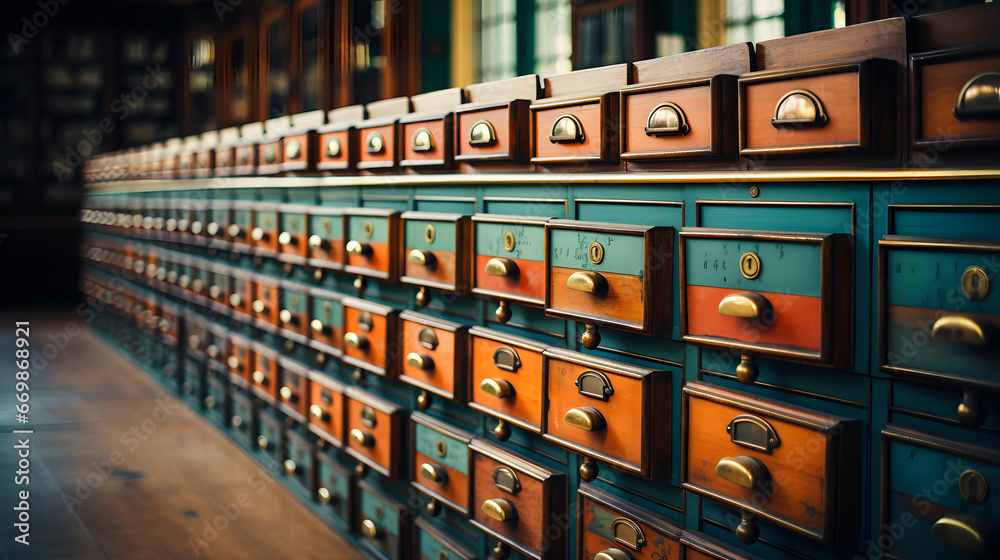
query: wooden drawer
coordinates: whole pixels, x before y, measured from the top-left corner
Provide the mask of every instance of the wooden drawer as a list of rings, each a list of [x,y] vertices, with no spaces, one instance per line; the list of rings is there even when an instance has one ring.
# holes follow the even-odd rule
[[[209,369],[206,374],[205,395],[202,402],[206,415],[215,421],[224,423],[231,420],[230,416],[227,411],[229,410],[229,396],[231,389],[231,385],[225,376]]]
[[[227,240],[227,231],[232,219],[231,213],[231,209],[229,201],[213,201],[211,208],[205,210],[204,215],[205,216],[204,229],[201,233],[205,237],[223,240]]]
[[[336,350],[339,356],[344,333],[343,326],[343,310],[341,304],[342,294],[312,287],[310,291],[311,297],[310,303],[311,317],[309,323],[310,333],[312,340]]]
[[[965,392],[956,416],[963,424],[977,426],[985,419],[987,409],[982,396],[983,391],[995,391],[999,386],[995,373],[1000,354],[996,341],[1000,333],[1000,297],[993,293],[996,272],[994,263],[1000,254],[1000,245],[986,242],[943,241],[925,238],[886,236],[879,243],[879,266],[880,368],[889,373],[912,376],[933,382],[957,386]]]
[[[251,238],[253,226],[253,210],[254,204],[242,201],[234,201],[232,204],[232,213],[229,225],[226,230],[226,238],[240,248],[236,250],[245,251],[244,247],[248,247],[254,244]]]
[[[535,464],[523,458],[474,438],[469,446],[472,457],[474,473],[471,523],[521,553],[533,559],[563,558],[566,548],[566,531],[562,529],[562,520],[567,514],[567,489],[566,475]]]
[[[461,544],[454,540],[452,536],[435,527],[432,523],[423,518],[417,518],[415,522],[414,548],[420,560],[478,560],[478,556]]]
[[[227,366],[233,374],[244,379],[249,379],[252,371],[256,364],[252,348],[253,342],[247,339],[232,337],[229,342],[230,353],[225,358]]]
[[[250,231],[250,241],[254,247],[276,251],[279,249],[279,242],[278,219],[276,209],[279,205],[271,203],[254,204],[253,217],[253,226]]]
[[[255,174],[258,159],[257,156],[257,149],[256,145],[250,144],[249,145],[237,146],[235,149],[235,167],[232,174],[242,176]]]
[[[880,526],[883,532],[879,542],[891,543],[883,551],[889,557],[907,560],[932,557],[957,559],[995,558],[1000,551],[996,538],[1000,525],[1000,501],[995,490],[1000,481],[1000,454],[997,450],[945,439],[889,424],[882,430],[882,476],[883,490]]]
[[[345,426],[347,443],[346,452],[384,476],[392,478],[400,478],[406,471],[406,426],[407,410],[379,397],[353,387],[346,387],[345,392],[347,418]]]
[[[684,341],[697,345],[741,352],[744,356],[738,372],[742,382],[751,383],[757,376],[752,354],[838,367],[850,363],[852,356],[852,248],[849,235],[742,231],[687,228],[680,233],[682,322],[681,333]]]
[[[281,171],[306,171],[314,169],[317,159],[317,147],[318,137],[314,130],[300,134],[285,136],[282,140],[282,157]]]
[[[402,130],[401,143],[401,167],[451,167],[454,163],[453,132],[454,128],[452,112],[439,118],[422,120],[404,120],[400,125]]]
[[[545,290],[545,224],[549,218],[538,218],[477,214],[472,217],[473,231],[474,262],[472,266],[472,293],[499,298],[502,303],[496,314],[500,322],[505,322],[511,317],[506,301],[513,301],[536,307],[544,306]]]
[[[673,266],[672,249],[674,228],[607,224],[566,220],[551,220],[545,225],[547,254],[545,308],[548,315],[652,335],[659,335],[670,322],[670,288]],[[588,329],[583,342],[586,348],[597,348],[600,338],[595,329]]]
[[[344,425],[345,401],[344,394],[345,386],[332,378],[317,372],[311,372],[310,377],[308,405],[310,430],[337,447],[342,447],[344,438]]]
[[[467,215],[424,212],[406,212],[401,215],[403,223],[402,263],[400,267],[403,272],[400,281],[411,284],[464,293],[469,290],[469,248],[468,239],[471,232],[471,221]]]
[[[383,376],[392,377],[397,373],[398,344],[396,312],[393,308],[354,298],[346,297],[342,299],[344,333],[343,340],[343,360],[347,363]]]
[[[384,494],[365,481],[359,482],[359,520],[357,528],[361,536],[360,547],[373,557],[382,560],[405,560],[411,557],[411,522],[409,510],[402,504]]]
[[[279,405],[282,405],[282,411],[294,417],[298,415],[297,420],[303,420],[308,412],[310,391],[308,378],[309,374],[308,368],[294,361],[279,357],[278,362],[280,372],[277,392]]]
[[[352,127],[343,130],[319,133],[318,138],[318,158],[316,168],[322,170],[348,170],[353,168],[358,159],[357,136],[357,130]]]
[[[278,215],[279,231],[278,238],[279,250],[282,254],[305,258],[308,254],[308,221],[307,214],[311,208],[307,206],[293,205],[282,205]]]
[[[506,440],[511,433],[507,422],[537,433],[543,433],[544,388],[546,371],[545,345],[535,341],[510,335],[476,326],[469,328],[470,340],[471,393],[469,407],[499,418],[500,422],[494,431],[499,440]]]
[[[766,154],[771,156],[833,153],[846,151],[891,152],[894,148],[897,126],[895,116],[895,72],[880,60],[869,60],[788,70],[771,70],[747,74],[739,78],[740,128],[740,156]]]
[[[627,502],[609,492],[583,482],[578,490],[577,531],[579,558],[593,558],[602,551],[607,559],[630,558],[637,560],[679,560],[683,558],[680,548],[681,529],[667,522],[652,512]]]
[[[283,423],[276,410],[269,406],[263,404],[258,411],[258,421],[256,425],[255,446],[259,451],[264,453],[276,462],[280,463],[284,462],[285,434]]]
[[[423,390],[463,404],[468,400],[467,366],[466,361],[468,339],[465,326],[435,318],[404,310],[400,314],[403,359],[401,370],[400,379]],[[420,402],[426,402],[428,407],[431,401],[427,395],[422,395]]]
[[[987,49],[950,48],[914,55],[911,60],[913,101],[912,120],[912,135],[914,146],[919,149],[933,148],[940,153],[942,144],[954,148],[995,146],[1000,140],[1000,122],[996,117],[1000,110],[997,91],[1000,86],[1000,58],[995,45]]]
[[[694,531],[683,531],[681,538],[682,552],[686,560],[762,560],[760,557],[732,547],[705,534]]]
[[[400,213],[396,211],[371,208],[349,209],[345,216],[345,243],[346,263],[343,269],[347,272],[392,281],[396,279],[400,248],[400,230],[399,221]]]
[[[313,208],[309,218],[308,237],[307,241],[309,262],[310,265],[328,269],[339,270],[343,267],[344,253],[344,219],[340,208]]]
[[[359,128],[358,137],[360,145],[358,161],[356,165],[358,169],[381,169],[394,167],[398,164],[397,145],[400,129],[400,125],[396,120],[388,123],[376,126],[367,125]]]
[[[282,328],[303,336],[309,336],[310,328],[309,324],[311,315],[308,297],[309,287],[288,282],[282,282],[280,289],[280,302],[277,306],[276,320]]]
[[[254,343],[254,365],[250,377],[254,390],[259,393],[269,396],[272,398],[277,398],[278,392],[278,370],[277,363],[278,353],[263,345]]]
[[[736,156],[737,121],[737,82],[735,76],[716,76],[709,78],[630,88],[621,92],[622,129],[621,140],[621,158],[627,160],[705,157],[721,158]]]
[[[859,513],[857,488],[860,465],[860,421],[820,413],[721,389],[701,382],[687,382],[684,389],[685,454],[683,480],[685,489],[743,511],[743,520],[737,528],[736,535],[745,545],[755,542],[759,532],[754,519],[760,518],[810,538],[826,543],[846,542],[854,532]]]
[[[220,147],[215,150],[214,155],[214,164],[213,175],[217,177],[232,175],[236,155],[236,151],[234,147]]]
[[[253,441],[257,436],[257,420],[254,402],[252,396],[247,392],[234,388],[231,394],[232,400],[232,406],[227,425],[239,436],[234,436],[241,444],[248,445],[258,445]]]
[[[455,143],[455,160],[463,162],[483,162],[487,161],[510,162],[523,162],[528,160],[530,140],[528,134],[529,106],[531,102],[525,98],[483,107],[456,111],[456,122],[457,139]]]
[[[314,463],[313,459],[315,450],[310,440],[294,428],[290,428],[286,431],[285,450],[285,457],[282,463],[284,473],[292,478],[305,489],[311,489],[314,476]]]
[[[316,455],[316,478],[314,494],[315,500],[321,504],[323,511],[331,514],[339,521],[343,528],[353,531],[353,519],[355,488],[353,471],[335,460],[325,453],[319,452]]]
[[[411,416],[411,439],[413,447],[411,469],[412,486],[432,498],[432,503],[427,507],[432,516],[440,513],[440,502],[464,515],[469,513],[469,501],[471,482],[471,463],[468,446],[472,436],[466,432],[443,423],[419,412],[414,412]]]
[[[279,311],[281,308],[281,291],[279,287],[279,281],[268,278],[258,275],[256,284],[255,293],[252,303],[248,312],[252,312],[254,318],[268,323],[277,326],[279,322]]]
[[[671,385],[669,372],[657,371],[594,357],[562,349],[549,347],[543,352],[547,359],[547,408],[544,438],[552,441],[584,456],[586,460],[580,468],[580,475],[585,480],[593,480],[598,472],[596,459],[633,474],[652,479],[663,478],[669,474],[671,427]]]
[[[617,163],[619,155],[618,126],[618,93],[606,93],[599,96],[570,101],[545,103],[541,102],[530,105],[531,116],[532,156],[530,162],[544,164],[577,163]]]
[[[271,174],[280,172],[282,168],[283,155],[281,139],[270,142],[265,142],[258,145],[258,157],[257,174]]]

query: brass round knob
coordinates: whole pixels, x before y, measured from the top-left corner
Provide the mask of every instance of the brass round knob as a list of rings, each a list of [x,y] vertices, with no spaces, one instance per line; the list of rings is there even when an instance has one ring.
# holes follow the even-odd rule
[[[597,325],[591,324],[586,324],[584,333],[581,337],[581,342],[584,347],[588,349],[595,349],[600,345],[601,339],[601,335],[599,334]]]
[[[326,487],[320,486],[317,490],[317,494],[321,502],[321,503],[328,504],[331,502],[332,496],[330,492]]]
[[[261,371],[257,370],[253,372],[252,377],[253,381],[258,384],[265,384],[266,380],[266,375]]]
[[[286,309],[279,310],[279,319],[282,323],[286,324],[297,323],[296,318],[290,310]]]
[[[280,233],[278,237],[278,241],[280,245],[285,246],[290,245],[294,245],[297,240],[290,232],[285,231]]]
[[[497,425],[494,429],[493,432],[496,438],[500,441],[505,441],[509,438],[511,434],[511,430],[508,423],[504,420],[500,419]]]
[[[263,435],[259,435],[256,440],[257,443],[260,449],[267,449],[269,443],[267,437]]]
[[[280,387],[279,393],[282,399],[286,400],[291,400],[293,396],[293,392],[290,387],[286,386]]]
[[[269,314],[269,310],[265,302],[261,300],[255,300],[251,305],[252,310],[256,313],[265,315]]]
[[[321,236],[313,234],[308,239],[308,244],[310,248],[317,249],[321,249],[325,248],[329,245],[329,241],[324,240]]]
[[[216,404],[215,397],[212,395],[208,395],[203,399],[204,407],[207,409],[213,409]]]
[[[242,425],[243,424],[243,420],[241,416],[235,415],[233,417],[232,415],[230,422],[233,428],[239,429]]]
[[[251,240],[258,241],[265,240],[270,236],[267,232],[260,227],[254,227],[251,231]]]
[[[499,303],[499,305],[495,311],[495,315],[498,321],[503,324],[507,323],[511,319],[512,313],[507,302],[502,300]]]
[[[754,357],[749,355],[742,355],[740,364],[737,365],[736,371],[739,381],[744,384],[753,384],[756,380],[759,374],[759,369],[754,360]]]
[[[441,509],[440,504],[437,500],[431,498],[431,501],[427,504],[426,509],[429,515],[433,517],[437,517],[441,513]]]
[[[206,233],[211,236],[214,236],[218,234],[221,228],[217,222],[210,222],[206,227]]]
[[[593,481],[597,476],[599,472],[599,467],[593,459],[588,457],[584,459],[584,461],[579,468],[579,473],[582,479],[588,482]]]
[[[422,307],[426,307],[430,302],[431,298],[430,294],[425,287],[421,287],[417,294],[415,299],[418,306]]]
[[[419,410],[427,410],[431,406],[432,402],[432,398],[430,394],[425,390],[418,395],[417,400],[417,406]]]
[[[284,468],[287,474],[294,474],[296,469],[296,465],[294,461],[290,459],[286,459],[283,463]]]

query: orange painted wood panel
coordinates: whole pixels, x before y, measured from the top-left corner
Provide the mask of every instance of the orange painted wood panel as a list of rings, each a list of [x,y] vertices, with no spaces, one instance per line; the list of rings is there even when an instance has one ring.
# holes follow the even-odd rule
[[[369,244],[371,248],[371,254],[367,256],[363,255],[347,254],[347,264],[350,266],[368,269],[386,274],[390,272],[390,260],[392,257],[389,250],[389,244],[384,242],[364,242]]]
[[[234,342],[231,343],[232,349],[229,356],[223,356],[220,358],[228,364],[228,357],[235,357],[238,361],[237,368],[230,367],[230,371],[244,379],[249,379],[251,371],[255,364],[253,352],[241,344]]]
[[[323,417],[318,417],[309,411],[309,422],[339,440],[344,442],[344,396],[341,392],[325,387],[321,384],[313,381],[310,385],[309,407],[316,405],[321,406]],[[325,402],[323,398],[324,389],[329,392],[330,402]]]
[[[434,459],[414,450],[412,469],[414,480],[443,497],[465,508],[469,506],[469,477],[464,474],[439,463]],[[447,473],[447,479],[442,483],[434,482],[423,475],[420,468],[423,463],[430,463],[444,469]]]
[[[539,431],[543,414],[543,388],[544,360],[541,353],[481,337],[471,336],[471,359],[472,381],[470,386],[472,394],[470,400],[487,408],[517,418]],[[517,352],[523,366],[515,372],[500,369],[494,363],[493,356],[495,351],[502,346],[509,346]],[[483,381],[492,378],[507,380],[514,386],[515,394],[507,398],[498,398],[484,392],[480,386]]]
[[[774,310],[772,322],[768,317],[759,321],[723,315],[718,312],[718,305],[725,296],[743,292],[727,288],[687,285],[687,334],[722,337],[750,343],[785,345],[819,351],[822,339],[822,307],[821,298],[817,297],[765,292],[753,292],[766,297]]]
[[[259,313],[250,309],[247,310],[256,318],[267,322],[279,326],[278,315],[280,309],[279,294],[279,290],[277,286],[257,283],[254,296],[254,300],[258,300],[263,302],[265,306],[264,311]],[[247,308],[251,307],[248,303]]]
[[[278,320],[278,325],[282,328],[289,330],[308,337],[311,330],[312,330],[309,325],[310,317],[308,313],[292,313],[292,321],[285,323]]]
[[[458,123],[457,127],[458,133],[455,150],[458,156],[492,156],[513,155],[514,148],[511,144],[510,131],[510,116],[508,107],[488,110],[458,114],[457,117]],[[486,120],[492,125],[496,134],[496,142],[491,146],[470,146],[469,139],[473,125],[481,120]]]
[[[922,66],[920,73],[920,105],[919,109],[920,129],[917,139],[950,138],[957,136],[993,136],[1000,135],[1000,122],[996,118],[960,120],[954,116],[953,110],[958,100],[962,88],[968,80],[980,73],[1000,70],[1000,56],[994,56]]]
[[[335,348],[342,348],[344,331],[343,327],[338,325],[323,324],[328,330],[328,334],[316,331],[311,328],[309,329],[312,339]]]
[[[395,163],[396,141],[395,135],[396,123],[382,126],[360,129],[359,132],[359,167],[369,164],[375,164],[375,166],[391,166]],[[367,150],[367,139],[370,134],[377,131],[382,135],[384,143],[384,148],[382,152],[378,154],[370,154]]]
[[[495,470],[505,464],[474,451],[473,499],[470,509],[475,520],[480,523],[533,551],[540,553],[548,542],[545,536],[546,520],[550,512],[544,509],[546,487],[542,481],[518,472],[521,489],[515,496],[497,487],[492,476]],[[482,505],[486,500],[499,498],[511,501],[516,511],[516,522],[498,521],[486,515],[482,510]]]
[[[712,130],[714,119],[710,86],[700,86],[629,95],[624,98],[625,102],[626,126],[624,152],[643,153],[704,149],[710,149],[712,141]],[[674,102],[682,109],[691,130],[686,135],[664,136],[648,136],[645,132],[648,118],[653,109],[665,102]],[[722,111],[721,106],[715,111]]]
[[[349,397],[345,397],[347,402],[347,419],[345,427],[345,434],[347,447],[368,458],[388,470],[393,471],[391,462],[393,446],[400,444],[400,434],[393,433],[393,426],[390,416],[380,410],[375,409],[376,423],[374,427],[366,427],[362,422],[362,412],[366,405],[361,402]],[[373,447],[366,447],[357,442],[349,433],[354,429],[358,429],[373,438],[374,443]]]
[[[352,332],[364,337],[368,340],[368,345],[366,349],[355,348],[342,343],[344,354],[364,361],[378,367],[387,367],[389,360],[387,356],[388,346],[388,328],[386,316],[370,313],[372,325],[370,331],[362,331],[358,322],[362,310],[344,305],[344,333]]]
[[[278,396],[279,400],[301,414],[308,415],[309,388],[308,383],[308,379],[284,368],[282,372],[281,388],[288,387],[292,392],[289,399],[285,399],[281,394],[281,390],[279,389]]]
[[[299,162],[304,164],[310,162],[310,156],[309,152],[312,148],[309,138],[309,134],[300,134],[302,135],[289,136],[283,139],[282,146],[282,155],[283,163],[290,163]],[[292,141],[298,141],[300,147],[298,156],[294,158],[288,158],[285,149]]]
[[[318,162],[322,164],[336,163],[347,167],[351,161],[350,156],[350,150],[354,149],[350,142],[350,133],[347,129],[343,131],[333,132],[321,134],[319,137]],[[340,153],[335,157],[329,156],[326,148],[327,144],[331,138],[336,138],[340,144]]]
[[[403,142],[402,159],[409,160],[442,160],[446,158],[445,150],[449,147],[446,142],[446,133],[443,119],[434,120],[403,124],[403,129],[402,138]],[[425,128],[432,134],[434,145],[434,149],[430,152],[415,152],[412,148],[412,141],[414,133],[421,128]]]
[[[597,553],[610,548],[616,548],[627,550],[635,560],[680,560],[681,545],[677,540],[661,533],[648,525],[640,522],[629,516],[623,516],[618,512],[587,498],[583,498],[582,505],[582,522],[578,529],[581,534],[582,549],[581,558],[593,559]],[[642,530],[646,543],[641,550],[636,551],[617,543],[594,530],[600,530],[610,536],[609,521],[619,517],[624,517],[636,523]]]
[[[562,158],[597,157],[601,156],[601,149],[603,126],[600,103],[595,102],[586,104],[537,110],[532,110],[532,118],[534,122],[534,145],[533,156],[543,158]],[[577,117],[582,125],[584,134],[584,142],[576,143],[554,143],[549,140],[553,125],[560,116],[571,114]]]
[[[456,350],[456,340],[455,333],[445,329],[435,328],[409,321],[402,321],[403,329],[402,338],[403,347],[402,351],[403,361],[402,371],[405,376],[436,387],[449,394],[455,395],[459,392],[456,386],[456,366],[455,362]],[[420,369],[406,364],[405,357],[411,352],[429,356],[433,362],[433,369],[429,370]],[[422,346],[419,342],[419,333],[424,329],[432,329],[437,336],[438,344],[433,350]]]
[[[745,114],[743,115],[745,128],[746,148],[753,149],[799,146],[841,144],[854,144],[861,141],[859,123],[861,118],[869,119],[871,115],[860,115],[859,74],[855,72],[843,73],[750,84],[746,86]],[[829,119],[828,123],[822,127],[805,126],[800,128],[776,128],[770,123],[777,104],[786,93],[798,89],[808,90],[819,98]]]
[[[406,248],[403,253],[404,265],[404,274],[411,279],[422,280],[453,285],[457,285],[456,263],[457,259],[455,252],[445,251],[425,251],[433,254],[436,264],[432,267],[411,264],[408,260],[408,256],[411,248]]]
[[[608,288],[604,294],[591,294],[567,288],[567,279],[578,270],[569,268],[551,267],[550,278],[551,309],[561,310],[576,313],[599,316],[634,323],[639,327],[643,325],[645,316],[644,311],[645,307],[643,287],[643,279],[638,276],[604,272],[598,273],[605,278]]]
[[[250,380],[256,386],[261,388],[264,392],[273,397],[277,398],[277,365],[275,360],[261,354],[255,354],[254,367],[251,373]],[[263,382],[259,383],[253,378],[258,371],[264,374]]]
[[[520,297],[536,299],[540,302],[544,299],[545,277],[545,263],[541,261],[534,261],[523,259],[512,259],[517,265],[519,274],[512,276],[497,276],[487,275],[483,271],[487,263],[492,257],[485,255],[476,255],[475,289],[508,293]]]

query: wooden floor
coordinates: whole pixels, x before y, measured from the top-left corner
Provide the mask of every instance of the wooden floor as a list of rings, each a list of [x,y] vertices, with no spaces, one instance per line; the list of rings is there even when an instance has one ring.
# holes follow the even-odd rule
[[[34,317],[5,318],[0,323],[0,364],[14,363],[14,320],[31,319],[30,341],[36,353],[47,343],[66,342],[44,369],[32,373],[29,428],[35,429],[30,441],[30,547],[12,542],[10,515],[15,504],[12,472],[16,470],[11,430],[25,427],[13,424],[14,403],[10,396],[15,376],[10,366],[0,367],[0,530],[0,558],[89,559],[271,559],[282,558],[330,560],[364,558],[224,435],[85,328],[73,338],[65,335],[69,324],[84,326],[85,321],[79,316],[51,316],[44,320]]]

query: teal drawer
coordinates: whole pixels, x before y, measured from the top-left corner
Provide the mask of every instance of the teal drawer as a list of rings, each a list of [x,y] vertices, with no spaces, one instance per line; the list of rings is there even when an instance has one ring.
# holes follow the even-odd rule
[[[283,423],[278,412],[270,407],[265,405],[261,409],[258,416],[258,427],[255,439],[256,447],[271,458],[279,463],[283,461],[283,448],[285,444],[283,433]]]
[[[401,282],[464,293],[469,289],[469,268],[468,264],[470,221],[465,215],[424,212],[406,212],[401,215],[403,226],[402,256],[403,260]]]
[[[367,208],[357,208],[348,210],[345,216],[345,272],[389,280],[395,280],[399,268],[401,235],[400,230],[400,212],[389,209]]]
[[[471,476],[470,454],[467,446],[471,440],[471,434],[448,425],[422,413],[414,412],[411,416],[411,425],[413,446],[412,473],[412,486],[432,499],[432,504],[428,509],[433,512],[441,503],[465,515],[469,510],[469,492]]]
[[[317,261],[312,264],[326,268],[337,270],[343,267],[344,249],[344,219],[339,209],[314,208],[309,217],[308,235],[309,257]]]
[[[308,287],[288,282],[282,282],[280,292],[277,316],[279,326],[304,336],[308,336],[310,317],[308,295]]]
[[[323,452],[316,452],[316,478],[314,494],[316,501],[322,505],[324,510],[330,513],[344,525],[345,529],[349,525],[353,506],[353,474],[351,470]]]
[[[310,309],[309,330],[311,339],[328,347],[339,349],[343,338],[343,312],[341,302],[342,295],[338,293],[320,289],[314,287],[310,292],[311,296],[309,305]]]
[[[285,448],[285,457],[283,463],[283,471],[294,479],[305,488],[309,488],[312,484],[313,478],[313,459],[314,449],[308,438],[294,429],[289,429],[286,434]],[[297,427],[301,430],[306,430],[301,426]]]
[[[299,205],[282,205],[279,210],[278,217],[278,239],[279,250],[284,254],[305,258],[308,253],[308,219],[307,215],[311,207]]]
[[[377,558],[388,560],[403,558],[410,545],[409,535],[410,527],[409,515],[404,505],[390,498],[365,481],[358,483],[359,491],[359,524],[358,529],[361,536],[361,546]]]
[[[451,538],[443,531],[424,518],[418,518],[415,522],[415,550],[419,553],[419,560],[472,560],[478,558],[475,554],[460,543]]]
[[[473,293],[498,298],[502,301],[495,314],[499,321],[505,323],[510,319],[512,313],[506,303],[512,301],[535,307],[544,306],[545,288],[545,224],[549,218],[484,214],[477,214],[472,217],[473,229],[473,250],[470,281]]]

